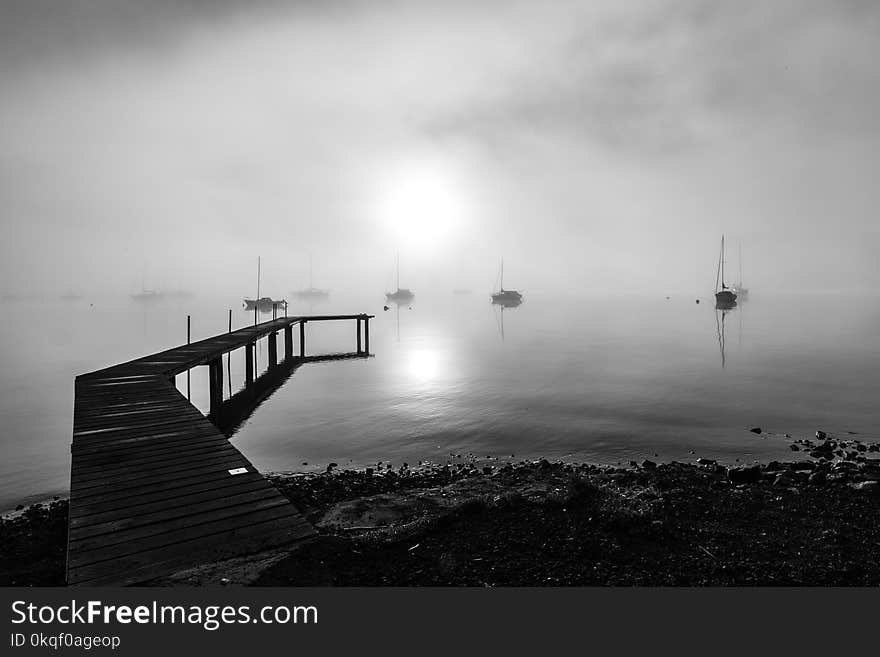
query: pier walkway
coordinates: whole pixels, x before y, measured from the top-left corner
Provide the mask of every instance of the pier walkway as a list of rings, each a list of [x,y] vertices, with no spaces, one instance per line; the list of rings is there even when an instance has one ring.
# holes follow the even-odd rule
[[[269,373],[277,364],[277,333],[284,333],[285,363],[323,360],[305,355],[305,324],[322,321],[353,320],[357,321],[357,351],[341,357],[367,357],[369,353],[369,314],[279,318],[76,377],[75,387],[67,564],[67,582],[72,585],[124,585],[144,582],[194,566],[288,544],[314,535],[314,530],[291,503],[275,489],[231,443],[219,428],[223,405],[223,355],[238,348],[246,349],[246,391],[255,387],[254,349],[257,339],[269,338]],[[211,410],[207,418],[175,388],[175,375],[206,364],[209,368]],[[299,354],[294,356],[294,326],[299,326]]]

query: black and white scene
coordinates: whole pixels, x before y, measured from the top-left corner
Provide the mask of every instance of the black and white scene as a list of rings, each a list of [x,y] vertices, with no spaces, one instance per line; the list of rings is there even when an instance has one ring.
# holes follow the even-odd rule
[[[880,104],[880,3],[860,0],[557,0],[69,0],[0,0],[0,586],[332,587],[875,587],[880,585]]]

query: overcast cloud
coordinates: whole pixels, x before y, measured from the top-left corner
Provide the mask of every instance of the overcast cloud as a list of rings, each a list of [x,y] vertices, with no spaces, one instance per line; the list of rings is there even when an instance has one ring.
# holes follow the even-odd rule
[[[720,233],[743,245],[750,286],[778,292],[810,286],[859,292],[879,286],[877,210],[879,4],[854,1],[709,2],[701,0],[650,2],[245,2],[94,0],[66,3],[18,1],[0,3],[0,218],[3,228],[1,275],[7,288],[63,293],[69,286],[125,294],[141,285],[248,289],[258,252],[287,291],[301,279],[305,254],[315,253],[325,271],[324,285],[381,291],[396,250],[401,250],[414,286],[455,279],[447,287],[490,282],[503,254],[518,285],[535,292],[568,286],[586,291],[710,291]],[[424,204],[396,196],[406,189],[425,190]],[[387,215],[412,213],[411,226]]]

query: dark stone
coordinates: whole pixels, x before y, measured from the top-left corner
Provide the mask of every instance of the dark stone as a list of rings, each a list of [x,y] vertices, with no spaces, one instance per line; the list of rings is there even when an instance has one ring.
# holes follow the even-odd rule
[[[717,464],[716,460],[712,459],[702,458],[698,458],[696,462],[700,465],[709,466],[713,466]]]
[[[765,467],[765,471],[777,471],[784,470],[785,466],[781,463],[777,461],[770,461]]]
[[[753,427],[755,428],[751,428],[749,431],[753,433],[760,434],[762,433],[762,429],[759,427]]]
[[[814,463],[807,461],[803,461],[790,464],[789,469],[793,471],[813,470],[817,467]]]
[[[826,432],[819,430],[818,429],[815,433],[816,438],[820,440],[825,440],[827,435]]]
[[[373,468],[366,468],[365,473],[365,474],[367,477],[371,477],[372,476],[374,472]]]
[[[791,476],[787,473],[783,473],[776,477],[773,482],[773,485],[779,487],[786,487],[790,486],[795,483]]]
[[[872,480],[851,484],[852,488],[861,492],[866,492],[875,494],[880,493],[880,482]]]
[[[543,458],[539,460],[537,464],[540,469],[547,469],[551,467],[551,465],[547,459]]]
[[[24,505],[20,504],[15,507],[15,511],[20,511],[24,509],[25,508]]]
[[[654,462],[646,459],[642,461],[641,466],[642,468],[647,470],[651,470],[655,469],[658,465]]]
[[[797,446],[799,445],[792,444],[788,447],[793,451],[800,451],[800,447]]]
[[[729,469],[727,474],[730,481],[734,483],[752,483],[760,481],[762,474],[762,468],[758,465],[753,466],[745,466]]]
[[[808,479],[809,483],[816,485],[822,485],[826,483],[827,479],[826,474],[822,471],[815,471],[810,475]]]
[[[326,471],[329,472],[333,470],[334,468],[338,466],[338,464],[334,462],[330,462],[332,463],[328,464]]]
[[[486,466],[482,468],[482,473],[485,475],[490,475],[494,469],[490,466]]]

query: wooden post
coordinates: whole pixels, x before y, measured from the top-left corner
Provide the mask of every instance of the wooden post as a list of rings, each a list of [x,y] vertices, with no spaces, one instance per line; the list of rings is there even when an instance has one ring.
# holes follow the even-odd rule
[[[365,315],[364,320],[364,340],[365,354],[369,355],[370,351],[369,342],[369,317]]]
[[[257,306],[255,303],[254,310],[254,323],[255,327],[258,323],[257,312]]]
[[[246,385],[248,387],[252,386],[254,381],[254,355],[255,343],[250,343],[245,346],[246,363],[245,367]]]
[[[216,423],[219,417],[223,394],[223,375],[222,358],[217,358],[209,362],[210,409],[208,414]]]
[[[356,353],[361,355],[361,319],[356,317],[356,333],[357,337],[356,342],[357,348]]]
[[[306,324],[305,320],[300,320],[300,358],[305,358],[305,324]]]
[[[277,365],[277,332],[271,332],[268,336],[268,367],[273,367]]]
[[[293,355],[293,336],[292,327],[289,323],[284,329],[285,357],[285,359],[291,359]]]
[[[188,401],[191,400],[191,382],[190,371],[188,368],[187,373],[187,397]],[[191,317],[189,314],[187,317],[187,343],[189,346],[191,339]]]
[[[276,320],[277,318],[277,302],[273,302],[273,320]]]
[[[231,333],[232,331],[232,309],[228,309],[228,332]]]

